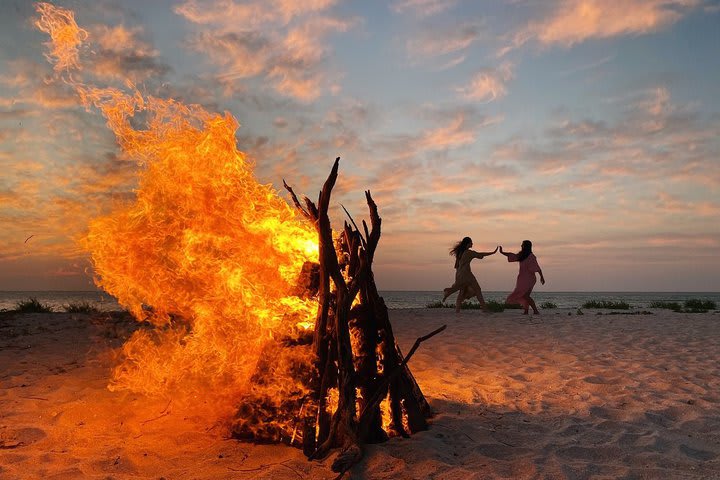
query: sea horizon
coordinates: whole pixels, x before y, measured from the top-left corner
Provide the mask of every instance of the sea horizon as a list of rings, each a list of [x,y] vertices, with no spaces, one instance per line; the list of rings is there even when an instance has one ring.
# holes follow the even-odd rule
[[[692,299],[710,300],[720,305],[720,292],[704,291],[543,291],[534,292],[533,297],[539,306],[545,303],[554,305],[558,308],[580,308],[587,302],[605,300],[615,302],[625,302],[632,308],[647,308],[654,302],[682,302]],[[19,302],[33,298],[57,311],[62,311],[66,305],[86,303],[102,311],[125,310],[113,296],[101,290],[0,290],[0,311],[13,310]],[[431,304],[435,304],[442,299],[442,289],[436,290],[383,290],[379,291],[389,309],[424,308]],[[487,290],[483,292],[484,299],[503,302],[510,292]],[[454,295],[448,299],[447,303],[453,304],[455,300]]]

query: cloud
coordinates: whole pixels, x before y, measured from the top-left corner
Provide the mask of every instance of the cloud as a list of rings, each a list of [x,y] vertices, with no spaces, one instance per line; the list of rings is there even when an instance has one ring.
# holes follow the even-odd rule
[[[513,65],[507,62],[496,68],[485,68],[476,73],[469,84],[455,89],[464,99],[484,102],[490,102],[503,97],[507,94],[507,84],[513,77]]]
[[[683,199],[665,192],[660,192],[657,196],[657,208],[667,213],[695,217],[699,216],[715,218],[720,217],[720,203],[709,201],[695,201]]]
[[[404,133],[382,136],[373,143],[371,150],[382,152],[385,156],[393,161],[416,158],[439,152],[444,152],[468,146],[475,142],[480,130],[503,121],[503,117],[483,115],[472,107],[463,106],[455,108],[439,109],[432,107],[422,109],[414,114],[426,120],[430,125],[411,133]]]
[[[174,8],[175,13],[184,17],[193,23],[218,26],[226,30],[251,29],[267,24],[275,23],[284,26],[297,17],[326,10],[335,4],[337,0],[310,0],[299,2],[292,0],[276,0],[241,2],[233,0],[187,0]]]
[[[171,70],[169,66],[159,61],[159,52],[148,42],[143,39],[144,31],[139,25],[129,28],[123,25],[108,26],[104,25],[94,25],[89,28],[90,38],[98,48],[90,60],[84,63],[85,67],[90,69],[93,74],[103,79],[109,78],[123,81],[128,78],[134,82],[140,82],[150,79],[156,79],[166,74]]]
[[[282,54],[277,56],[268,69],[268,78],[275,80],[275,88],[281,94],[307,102],[313,101],[321,95],[324,81],[324,72],[320,68],[329,52],[323,39],[332,32],[347,32],[356,22],[339,20],[327,17],[310,19],[299,26],[289,30],[282,43]]]
[[[720,239],[704,234],[692,234],[670,233],[648,236],[645,241],[649,246],[656,247],[666,247],[703,248],[716,248],[720,247]]]
[[[650,93],[649,98],[641,100],[638,106],[641,110],[643,110],[653,117],[660,117],[669,112],[670,98],[670,94],[667,88],[663,87],[656,87]]]
[[[223,68],[222,73],[218,75],[222,83],[231,82],[236,80],[256,76],[267,70],[272,51],[269,41],[257,32],[238,32],[216,33],[208,31],[202,31],[187,41],[188,46],[198,52],[206,54],[215,64]]]
[[[260,1],[241,3],[230,0],[205,1],[189,0],[176,7],[174,11],[190,22],[198,30],[186,40],[189,48],[204,55],[219,68],[217,78],[229,94],[246,89],[241,81],[258,80],[257,86],[262,88],[265,81],[278,93],[287,97],[307,103],[314,101],[326,90],[332,90],[338,86],[329,82],[326,68],[331,52],[326,38],[331,34],[346,32],[358,25],[360,21],[356,18],[336,18],[325,14],[336,2],[329,0],[316,0],[309,2],[295,2],[288,0]]]
[[[433,28],[423,29],[421,34],[406,41],[406,48],[408,55],[416,61],[419,61],[431,57],[446,55],[467,49],[480,37],[480,27],[475,24],[466,24],[464,25],[453,25],[442,28]]]
[[[397,0],[390,6],[396,13],[402,14],[409,13],[419,17],[425,17],[435,15],[441,13],[450,9],[456,5],[457,0]]]
[[[538,21],[533,21],[513,34],[510,44],[500,51],[500,56],[534,40],[545,46],[557,45],[567,47],[592,39],[608,38],[626,35],[637,35],[655,32],[675,23],[690,11],[702,4],[700,0],[562,0],[555,3],[551,11]]]
[[[434,150],[458,147],[473,143],[476,138],[475,129],[467,125],[466,119],[464,114],[458,113],[451,121],[448,125],[439,127],[434,129],[427,130],[421,134],[417,141],[417,148],[421,150]]]
[[[712,199],[720,184],[720,164],[714,160],[720,156],[719,119],[700,114],[697,105],[674,102],[669,88],[660,84],[610,100],[616,115],[605,115],[603,120],[591,118],[565,118],[538,133],[526,131],[495,146],[489,160],[517,169],[517,184],[534,185],[536,192],[530,193],[520,190],[513,194],[514,202],[536,198],[541,193],[544,207],[552,211],[570,204],[586,214],[597,207],[610,214],[603,221],[612,229],[631,231],[639,229],[653,230],[669,223],[687,231],[708,232],[708,219],[720,216],[720,205]],[[623,212],[616,219],[611,212]],[[664,192],[651,196],[647,192]]]
[[[470,161],[457,163],[451,167],[446,164],[441,164],[432,169],[428,173],[430,188],[434,195],[441,197],[446,195],[457,196],[461,197],[469,193],[475,198],[495,195],[499,192],[512,192],[517,189],[518,171],[513,167],[497,163]]]

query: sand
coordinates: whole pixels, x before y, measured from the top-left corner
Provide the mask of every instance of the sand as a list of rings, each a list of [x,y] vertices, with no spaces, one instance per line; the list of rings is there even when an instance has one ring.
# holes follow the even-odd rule
[[[436,413],[429,431],[365,448],[365,458],[345,479],[720,479],[720,313],[686,314],[652,309],[652,315],[597,315],[601,311],[545,310],[541,316],[523,316],[517,311],[487,314],[475,310],[456,314],[449,309],[391,310],[391,317],[400,345],[406,352],[417,337],[447,323],[449,329],[423,344],[409,364]],[[162,401],[106,389],[114,352],[133,328],[126,315],[38,314],[0,313],[0,479],[332,479],[329,460],[308,462],[299,450],[285,446],[248,444],[229,439],[202,418]]]

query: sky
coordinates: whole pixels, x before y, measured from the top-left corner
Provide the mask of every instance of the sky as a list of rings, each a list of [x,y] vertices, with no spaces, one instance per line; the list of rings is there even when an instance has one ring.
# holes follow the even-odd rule
[[[117,85],[129,78],[143,93],[229,112],[238,119],[237,145],[255,165],[257,179],[282,191],[282,178],[312,198],[320,188],[336,156],[341,157],[340,176],[332,201],[332,220],[338,228],[343,220],[342,204],[358,219],[367,217],[363,191],[372,191],[384,222],[374,268],[378,287],[387,290],[440,290],[454,281],[450,248],[465,235],[473,238],[475,251],[492,251],[497,244],[516,252],[524,239],[531,239],[547,282],[539,291],[720,291],[720,0],[418,0],[360,1],[318,0],[60,0],[52,3],[75,11],[78,23],[88,31],[94,47],[81,52],[97,85]],[[92,265],[78,243],[92,218],[133,197],[138,164],[123,156],[99,112],[81,108],[72,88],[53,79],[53,67],[44,56],[46,37],[33,26],[38,14],[29,0],[1,0],[0,11],[0,290],[93,290]],[[497,255],[473,261],[473,269],[484,290],[511,291],[518,267]]]

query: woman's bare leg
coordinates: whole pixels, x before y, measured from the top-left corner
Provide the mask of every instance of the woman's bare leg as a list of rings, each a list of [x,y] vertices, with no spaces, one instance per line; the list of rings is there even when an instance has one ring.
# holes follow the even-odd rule
[[[458,313],[460,312],[463,301],[464,303],[465,297],[464,293],[465,293],[464,289],[460,289],[457,297],[456,304],[455,312]]]
[[[467,290],[470,291],[466,293],[468,298],[475,296],[478,300],[484,311],[486,307],[486,303],[483,297],[481,288],[478,282],[475,280]]]
[[[520,302],[519,302],[523,309],[523,314],[526,315],[528,314],[529,304],[529,297],[525,296],[520,299]]]
[[[454,286],[446,288],[443,291],[444,295],[442,301],[443,304],[451,294],[452,295],[455,291],[456,291],[459,289]]]
[[[479,302],[483,310],[486,311],[487,307],[486,303],[482,294],[481,288],[477,282],[475,282],[473,287],[475,295]]]
[[[530,297],[528,295],[527,300],[528,302],[530,307],[532,308],[534,314],[539,314],[539,312],[536,305],[534,300]]]

